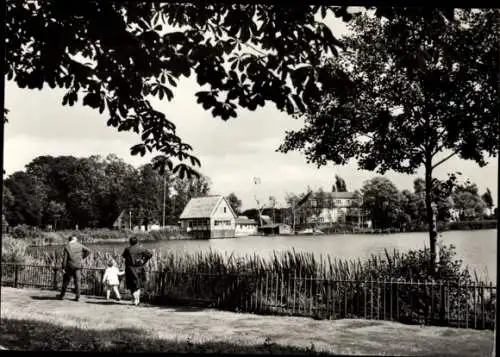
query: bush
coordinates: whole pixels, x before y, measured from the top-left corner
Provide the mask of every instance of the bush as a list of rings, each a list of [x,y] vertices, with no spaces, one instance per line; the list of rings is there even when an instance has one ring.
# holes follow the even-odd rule
[[[26,225],[18,225],[13,228],[11,232],[12,236],[19,239],[32,238],[36,237],[39,233],[37,232],[32,228]]]
[[[161,230],[149,231],[146,236],[145,238],[150,238],[153,240],[157,241],[166,240],[170,240],[176,238],[178,238],[179,234],[178,230],[167,229],[163,229]]]
[[[479,220],[477,221],[467,221],[453,222],[449,223],[447,228],[450,230],[467,230],[490,229],[496,229],[497,227],[497,220]]]
[[[34,258],[27,253],[27,249],[29,245],[26,241],[8,236],[2,236],[2,248],[1,261],[2,263],[19,264],[30,264],[34,262]]]

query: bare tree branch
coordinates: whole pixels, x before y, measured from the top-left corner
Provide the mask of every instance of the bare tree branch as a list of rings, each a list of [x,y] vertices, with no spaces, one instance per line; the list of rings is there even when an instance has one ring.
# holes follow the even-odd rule
[[[452,157],[456,155],[457,153],[458,152],[453,152],[453,153],[449,155],[432,166],[432,170],[433,169],[437,167],[448,160]]]

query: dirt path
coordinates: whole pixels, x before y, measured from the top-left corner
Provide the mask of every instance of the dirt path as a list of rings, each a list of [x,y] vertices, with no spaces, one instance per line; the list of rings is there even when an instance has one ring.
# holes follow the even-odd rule
[[[206,309],[143,306],[135,307],[129,302],[108,302],[99,298],[83,297],[80,302],[71,301],[73,294],[68,294],[68,300],[55,300],[55,292],[30,289],[15,289],[1,287],[1,324],[0,345],[10,349],[52,349],[162,351],[184,349],[198,351],[215,350],[225,352],[288,353],[309,352],[312,348],[318,352],[322,351],[333,354],[409,355],[474,356],[490,356],[493,346],[493,331],[412,326],[391,322],[360,320],[317,321],[309,318],[264,316],[226,312]]]

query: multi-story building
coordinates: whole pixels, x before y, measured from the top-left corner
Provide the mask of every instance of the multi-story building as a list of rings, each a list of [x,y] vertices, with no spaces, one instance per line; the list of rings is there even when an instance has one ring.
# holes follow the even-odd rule
[[[322,196],[312,194],[308,201],[305,205],[306,206],[305,210],[308,211],[307,218],[307,223],[326,223],[353,222],[362,223],[362,196],[353,192],[324,192]]]

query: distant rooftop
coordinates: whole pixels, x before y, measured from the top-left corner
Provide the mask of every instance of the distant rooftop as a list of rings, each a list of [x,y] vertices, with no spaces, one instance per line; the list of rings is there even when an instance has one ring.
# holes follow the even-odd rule
[[[247,218],[246,216],[241,216],[236,219],[236,224],[257,224],[257,222],[255,220]]]
[[[325,192],[325,195],[330,198],[337,199],[351,199],[356,198],[356,194],[353,192]]]

